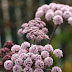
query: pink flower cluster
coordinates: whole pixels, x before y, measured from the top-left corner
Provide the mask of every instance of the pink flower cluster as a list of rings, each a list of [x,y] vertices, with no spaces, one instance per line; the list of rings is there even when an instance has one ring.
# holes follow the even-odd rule
[[[35,19],[30,21],[27,23],[22,24],[21,26],[22,28],[18,30],[18,35],[25,34],[27,35],[25,36],[29,39],[36,40],[39,42],[44,39],[48,39],[50,38],[46,35],[48,31],[49,30],[45,27],[46,25],[43,21],[42,22],[40,18],[35,18]]]
[[[11,52],[11,47],[15,44],[13,42],[9,41],[8,41],[4,43],[3,48],[0,49],[0,71],[3,70],[4,70],[4,66],[3,66],[5,61],[7,60],[11,60],[11,54],[12,56],[13,52]]]
[[[67,20],[69,24],[71,24],[72,26],[72,7],[71,6],[62,4],[50,3],[49,5],[45,4],[46,5],[43,5],[37,9],[37,11],[35,15],[36,18],[41,18],[44,14],[47,21],[53,20],[54,24],[59,25],[64,22],[63,21],[63,20]]]
[[[29,72],[45,72],[42,70],[44,70],[46,65],[47,66],[49,67],[53,65],[53,59],[50,54],[50,52],[56,56],[57,57],[61,58],[63,55],[61,50],[57,49],[53,50],[53,48],[50,44],[44,45],[46,46],[36,45],[30,45],[30,43],[29,42],[25,42],[21,44],[21,47],[20,45],[16,45],[12,46],[12,48],[11,49],[14,54],[12,55],[11,60],[9,60],[5,61],[4,66],[6,70],[11,70],[12,68],[13,72],[22,72],[20,71]],[[54,66],[51,70],[51,72],[57,72],[55,71],[59,72],[62,72],[60,68],[55,66],[55,68]],[[29,50],[29,51],[26,50],[30,49]]]

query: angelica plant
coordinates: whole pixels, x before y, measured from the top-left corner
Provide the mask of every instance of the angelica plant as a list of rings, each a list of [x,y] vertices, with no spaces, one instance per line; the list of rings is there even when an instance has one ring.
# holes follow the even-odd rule
[[[21,29],[18,30],[18,35],[25,34],[27,39],[32,40],[33,42],[33,44],[30,43],[25,41],[26,42],[24,42],[20,45],[14,45],[11,47],[11,51],[14,53],[11,57],[11,60],[9,60],[5,61],[4,65],[5,69],[10,71],[11,69],[14,72],[22,72],[20,71],[25,72],[45,72],[43,71],[47,70],[47,72],[62,72],[61,68],[57,66],[54,66],[53,68],[54,59],[53,61],[53,56],[57,56],[55,57],[59,58],[63,57],[63,53],[62,50],[58,49],[54,49],[52,45],[51,44],[54,34],[58,26],[62,24],[64,20],[68,21],[69,24],[72,24],[72,8],[70,6],[62,4],[50,3],[51,4],[47,5],[46,4],[38,8],[34,19],[29,21],[28,23],[25,23],[21,25]],[[55,25],[54,29],[50,37],[49,39],[49,36],[46,34],[48,33],[48,29],[46,27],[46,23],[41,20],[41,18],[44,14],[47,21],[51,21],[52,20]],[[41,45],[40,41],[41,42],[43,39],[47,39],[48,40],[48,44],[47,44],[44,46]],[[36,40],[39,44],[40,43],[39,45],[38,46],[35,42]]]

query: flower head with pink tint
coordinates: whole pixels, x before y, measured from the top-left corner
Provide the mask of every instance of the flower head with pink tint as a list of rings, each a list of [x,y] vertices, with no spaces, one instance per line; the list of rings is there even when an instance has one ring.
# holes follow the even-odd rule
[[[72,13],[70,11],[66,11],[63,13],[63,17],[66,19],[69,19],[67,18],[72,17]]]
[[[44,47],[40,45],[36,46],[38,47],[38,51],[41,52],[44,50]]]
[[[23,49],[27,49],[25,48],[30,47],[30,43],[29,42],[25,42],[21,44],[21,48]]]
[[[62,16],[63,14],[64,13],[60,10],[56,10],[55,13],[55,15],[59,15]]]
[[[21,53],[19,56],[20,59],[25,60],[27,58],[27,54],[25,53]]]
[[[22,34],[22,28],[18,30],[17,34],[20,35]]]
[[[11,59],[14,63],[15,61],[15,60],[19,58],[19,54],[16,54],[16,53],[12,55]]]
[[[45,14],[49,9],[49,6],[46,4],[42,6],[42,9]]]
[[[31,59],[32,58],[28,58],[24,61],[23,65],[26,67],[31,67],[33,63]]]
[[[44,72],[41,68],[37,68],[33,71],[36,72]]]
[[[54,24],[59,25],[62,23],[63,23],[63,18],[59,15],[57,15],[53,17],[53,20]]]
[[[53,52],[53,53],[55,56],[60,58],[63,57],[63,52],[59,49],[55,49]]]
[[[49,55],[48,51],[42,51],[41,54],[42,58],[50,57],[49,56]]]
[[[34,57],[34,53],[29,52],[28,54],[27,52],[27,58],[29,58],[33,59]]]
[[[46,20],[48,21],[52,20],[52,19],[54,16],[54,12],[50,11],[51,12],[47,12],[45,16]]]
[[[15,65],[13,68],[13,72],[21,72],[22,71],[22,67],[18,65]]]
[[[29,52],[25,49],[20,49],[18,53],[19,55],[23,53],[25,53]]]
[[[42,60],[41,55],[35,54],[34,56],[34,60],[37,61],[38,60]]]
[[[33,69],[29,67],[25,67],[24,70],[24,72],[33,72]]]
[[[13,62],[11,60],[7,60],[6,62],[5,60],[4,66],[6,70],[10,70],[13,66]]]
[[[72,17],[69,17],[68,19],[68,23],[72,25]]]
[[[52,68],[51,72],[62,72],[62,70],[58,67],[56,66]]]
[[[32,45],[29,50],[31,52],[35,54],[38,53],[38,49],[37,45]]]
[[[44,68],[44,62],[40,60],[37,60],[35,64],[35,67],[40,68]]]
[[[53,47],[49,44],[48,44],[44,46],[44,50],[49,52],[53,52]]]
[[[53,66],[53,59],[50,57],[48,57],[44,59],[44,64],[48,66],[49,68],[52,64]]]
[[[15,65],[17,65],[21,66],[23,64],[23,60],[20,58],[19,58],[15,60]]]
[[[20,45],[13,45],[11,49],[12,52],[14,53],[18,52],[21,48]]]
[[[44,14],[45,13],[41,10],[39,10],[38,12],[37,10],[35,17],[37,18],[41,18]]]

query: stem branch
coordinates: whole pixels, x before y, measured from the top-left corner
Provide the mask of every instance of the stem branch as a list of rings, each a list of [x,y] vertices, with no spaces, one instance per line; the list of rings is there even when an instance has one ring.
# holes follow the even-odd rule
[[[53,38],[54,34],[56,30],[59,25],[56,25],[54,28],[49,40],[49,44],[50,44]]]

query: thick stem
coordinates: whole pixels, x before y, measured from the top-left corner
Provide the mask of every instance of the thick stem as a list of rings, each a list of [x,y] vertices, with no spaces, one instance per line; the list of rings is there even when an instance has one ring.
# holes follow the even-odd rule
[[[59,25],[56,25],[54,28],[49,40],[49,44],[50,44],[53,38],[54,34],[56,30]]]

